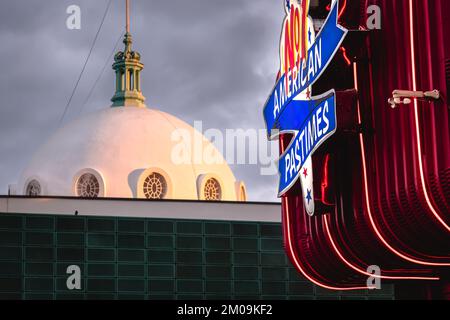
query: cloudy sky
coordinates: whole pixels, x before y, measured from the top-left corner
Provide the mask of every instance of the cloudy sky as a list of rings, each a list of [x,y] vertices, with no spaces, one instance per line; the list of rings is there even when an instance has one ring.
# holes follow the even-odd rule
[[[192,125],[197,120],[203,120],[203,128],[234,129],[263,129],[262,107],[273,86],[278,63],[278,45],[280,29],[284,14],[282,0],[131,0],[133,48],[140,52],[145,66],[142,76],[142,88],[148,106],[157,108],[181,118]],[[8,184],[17,182],[20,174],[35,151],[60,126],[60,120],[90,48],[109,0],[8,0],[0,3],[0,194],[7,194]],[[124,27],[124,0],[113,0],[85,71],[62,125],[81,115],[108,107],[114,90],[114,77],[111,69],[112,59],[108,60]],[[236,177],[246,182],[250,201],[276,201],[277,176],[261,176],[259,165],[231,165]],[[71,4],[81,7],[81,30],[66,29],[67,9]],[[106,68],[87,103],[84,102],[106,63]]]

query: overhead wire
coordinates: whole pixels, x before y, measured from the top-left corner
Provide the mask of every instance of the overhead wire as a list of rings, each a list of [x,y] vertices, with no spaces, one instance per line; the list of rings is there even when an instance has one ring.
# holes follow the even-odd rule
[[[82,113],[84,109],[92,95],[105,71],[107,66],[109,65],[112,57],[116,51],[121,39],[124,35],[124,32],[122,32],[116,42],[114,47],[112,51],[106,60],[104,65],[101,71],[90,90],[86,98],[83,103],[81,108],[78,113],[78,115]]]
[[[73,90],[67,103],[64,109],[64,111],[59,121],[58,126],[59,128],[65,116],[66,115],[73,98],[75,94],[81,79],[83,75],[90,58],[96,43],[101,30],[108,12],[111,4],[113,0],[109,0],[108,2],[105,10],[100,24],[95,36],[88,54],[86,58],[82,69],[79,75]]]

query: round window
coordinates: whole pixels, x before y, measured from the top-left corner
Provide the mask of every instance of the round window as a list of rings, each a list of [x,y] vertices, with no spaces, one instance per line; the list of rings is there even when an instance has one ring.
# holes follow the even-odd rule
[[[29,196],[40,196],[41,194],[41,187],[40,183],[36,180],[33,180],[29,182],[26,189],[26,195]]]
[[[98,180],[93,174],[89,173],[84,173],[86,174],[81,175],[76,184],[77,196],[81,197],[90,198],[95,198],[99,196],[100,190],[100,185]]]
[[[146,198],[149,199],[162,199],[166,196],[167,190],[167,185],[166,181],[162,175],[158,173],[151,173],[150,175],[145,178],[143,185],[143,192]]]
[[[221,192],[221,188],[219,183],[216,179],[212,178],[211,178],[206,181],[204,188],[204,196],[205,200],[214,201],[222,200],[221,199],[222,197]]]

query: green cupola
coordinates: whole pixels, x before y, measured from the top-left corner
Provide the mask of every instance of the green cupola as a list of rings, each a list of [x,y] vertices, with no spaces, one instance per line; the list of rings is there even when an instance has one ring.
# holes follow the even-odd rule
[[[141,88],[141,81],[140,76],[144,66],[140,61],[141,55],[137,52],[132,50],[132,37],[129,31],[129,9],[128,0],[126,2],[126,31],[123,42],[125,46],[124,51],[117,52],[114,57],[114,63],[111,67],[115,70],[116,76],[116,91],[111,100],[113,102],[112,107],[146,107],[144,102],[145,98],[142,93]]]

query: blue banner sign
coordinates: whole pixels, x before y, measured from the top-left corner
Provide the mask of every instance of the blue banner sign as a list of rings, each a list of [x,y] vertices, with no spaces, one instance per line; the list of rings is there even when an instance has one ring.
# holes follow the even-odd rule
[[[318,147],[330,137],[335,132],[337,127],[336,106],[336,99],[334,89],[321,96],[315,97],[310,100],[293,100],[286,108],[280,118],[280,131],[284,133],[291,133],[295,136],[279,160],[279,172],[280,176],[279,195],[284,194],[297,180],[306,161]]]
[[[308,50],[306,56],[299,61],[299,67],[292,70],[281,75],[267,101],[264,107],[264,116],[269,137],[272,136],[271,131],[279,126],[277,123],[286,106],[299,94],[303,92],[309,87],[314,84],[328,66],[344,39],[348,31],[337,23],[338,13],[338,1],[336,1],[333,6],[330,13],[317,37]]]
[[[330,12],[319,33],[315,36],[314,21],[308,16],[310,0],[283,0],[286,14],[284,19],[280,43],[280,67],[278,80],[265,104],[263,113],[269,139],[275,139],[279,134],[291,133],[293,137],[289,145],[281,156],[278,162],[280,179],[278,194],[281,198],[299,179],[302,189],[305,211],[312,216],[315,212],[315,206],[312,156],[315,150],[329,138],[336,130],[337,125],[336,106],[336,96],[333,89],[320,96],[310,97],[311,87],[323,73],[339,49],[347,34],[348,30],[338,24],[338,18],[339,0],[333,1]]]

